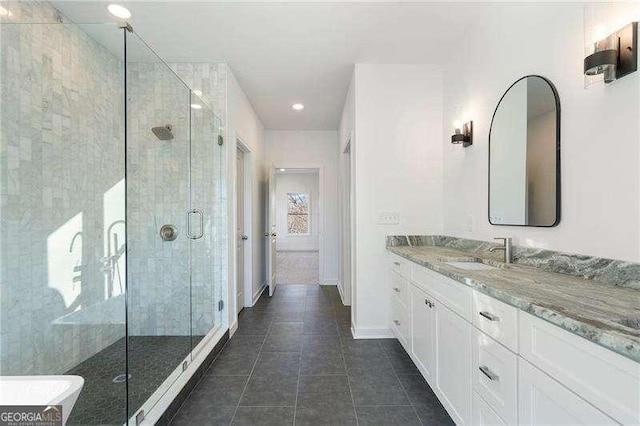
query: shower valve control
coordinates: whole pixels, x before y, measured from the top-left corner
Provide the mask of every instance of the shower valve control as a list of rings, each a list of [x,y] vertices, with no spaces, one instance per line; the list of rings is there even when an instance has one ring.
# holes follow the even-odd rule
[[[168,224],[166,224],[161,227],[160,231],[160,235],[163,241],[174,241],[177,237],[178,234],[177,229],[174,225]]]

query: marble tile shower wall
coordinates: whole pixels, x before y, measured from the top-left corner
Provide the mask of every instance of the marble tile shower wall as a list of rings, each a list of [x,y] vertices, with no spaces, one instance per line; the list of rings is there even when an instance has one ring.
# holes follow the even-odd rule
[[[161,63],[127,63],[129,140],[127,155],[128,167],[127,181],[129,241],[128,251],[130,286],[129,330],[132,335],[204,335],[220,321],[217,306],[226,273],[226,177],[225,146],[217,145],[217,134],[224,129],[223,119],[226,106],[226,65],[210,64],[174,64],[170,66],[190,87],[203,89],[203,97],[219,115],[213,118],[209,109],[190,110],[189,90]],[[184,238],[187,210],[191,207],[202,209],[205,217],[205,237],[194,242]],[[168,243],[158,238],[158,229],[167,222],[178,226],[179,239]],[[158,141],[150,130],[152,126],[173,124],[174,140]],[[189,184],[189,167],[191,167],[191,180]],[[192,285],[189,293],[189,273]]]
[[[73,25],[58,24],[56,10],[44,2],[11,2],[2,4],[11,10],[13,19],[53,24],[14,24],[1,26],[1,100],[0,185],[0,374],[49,374],[62,373],[124,336],[124,300],[115,296],[120,292],[108,287],[104,269],[106,228],[118,217],[123,217],[123,199],[116,190],[124,177],[124,150],[123,79],[122,62]],[[97,314],[92,321],[64,321],[71,315],[80,316],[90,310]]]

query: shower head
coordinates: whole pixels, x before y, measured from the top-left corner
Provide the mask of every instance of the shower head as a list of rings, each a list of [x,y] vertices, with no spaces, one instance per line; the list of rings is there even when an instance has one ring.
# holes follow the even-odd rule
[[[166,140],[170,140],[174,138],[174,136],[172,132],[172,125],[168,124],[167,125],[154,127],[151,129],[154,134],[158,139],[163,141]]]

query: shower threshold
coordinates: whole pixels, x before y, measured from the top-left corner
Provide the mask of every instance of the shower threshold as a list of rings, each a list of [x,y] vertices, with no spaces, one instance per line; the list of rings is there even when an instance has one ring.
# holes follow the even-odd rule
[[[126,339],[122,338],[64,374],[81,375],[85,380],[84,387],[68,420],[68,425],[123,425],[129,416],[125,411],[127,391],[126,374]],[[129,413],[135,413],[172,373],[204,336],[133,336],[128,338],[128,375]]]

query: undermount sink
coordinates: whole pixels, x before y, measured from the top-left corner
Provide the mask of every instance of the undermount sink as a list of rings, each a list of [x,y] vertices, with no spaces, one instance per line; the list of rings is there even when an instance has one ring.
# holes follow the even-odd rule
[[[498,268],[487,264],[475,261],[448,261],[450,262],[445,262],[446,264],[460,269],[469,270],[493,270]]]

